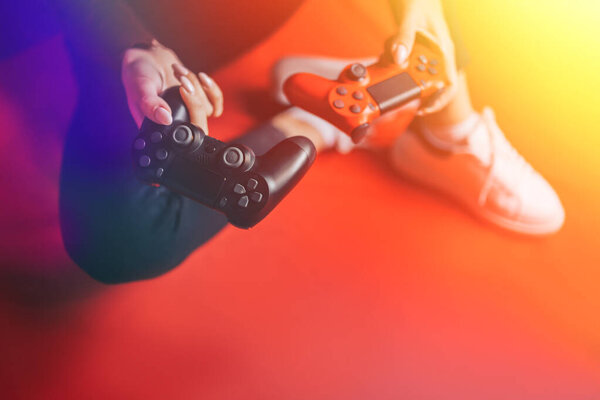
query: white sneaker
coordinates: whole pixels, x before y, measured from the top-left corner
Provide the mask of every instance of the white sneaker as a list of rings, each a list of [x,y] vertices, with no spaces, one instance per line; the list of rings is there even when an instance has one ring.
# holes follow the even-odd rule
[[[454,198],[476,214],[486,220],[506,229],[524,234],[535,235],[544,235],[556,232],[563,226],[565,215],[563,207],[556,193],[546,180],[527,163],[509,143],[498,126],[492,109],[486,108],[479,118],[479,122],[473,131],[459,143],[446,142],[441,140],[426,129],[410,130],[399,137],[391,149],[391,162],[399,173],[413,180],[440,191]]]

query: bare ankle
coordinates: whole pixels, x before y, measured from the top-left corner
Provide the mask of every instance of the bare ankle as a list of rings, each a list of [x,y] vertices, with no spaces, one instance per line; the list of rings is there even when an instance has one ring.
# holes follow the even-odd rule
[[[420,118],[422,123],[429,127],[445,127],[457,125],[469,118],[475,112],[471,102],[469,91],[465,74],[461,73],[460,75],[456,94],[453,100],[443,109],[440,112]]]
[[[300,136],[304,136],[310,139],[316,147],[317,151],[321,151],[325,146],[324,140],[320,132],[308,123],[297,119],[288,113],[282,112],[271,119],[271,124],[286,135],[286,137]]]

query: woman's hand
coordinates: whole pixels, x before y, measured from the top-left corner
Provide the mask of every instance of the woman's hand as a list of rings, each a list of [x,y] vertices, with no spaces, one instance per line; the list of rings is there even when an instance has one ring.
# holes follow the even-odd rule
[[[431,35],[441,48],[445,58],[446,72],[451,84],[439,95],[434,98],[420,110],[420,115],[427,115],[441,110],[452,100],[455,94],[458,77],[456,66],[454,45],[446,22],[440,0],[391,0],[394,15],[398,24],[397,34],[389,42],[391,46],[389,50],[397,64],[404,65],[411,53],[417,30]]]
[[[130,111],[139,128],[145,116],[157,124],[168,125],[172,123],[171,109],[164,99],[159,96],[163,91],[172,86],[180,85],[187,90],[181,90],[182,96],[190,112],[191,122],[208,132],[206,119],[210,116],[220,116],[223,111],[223,95],[221,90],[215,82],[204,73],[196,75],[185,68],[173,51],[161,45],[158,41],[154,41],[149,49],[130,48],[125,52],[122,64],[122,81],[125,89]]]
[[[223,95],[221,90],[214,80],[204,73],[195,74],[184,68],[179,64],[173,64],[173,70],[177,79],[181,82],[180,93],[183,100],[189,112],[190,122],[199,127],[208,135],[207,117],[212,116],[219,117],[223,111]]]

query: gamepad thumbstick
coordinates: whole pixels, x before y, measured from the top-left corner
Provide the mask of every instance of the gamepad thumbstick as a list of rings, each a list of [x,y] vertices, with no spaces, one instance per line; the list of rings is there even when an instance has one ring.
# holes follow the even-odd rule
[[[367,73],[367,68],[363,65],[359,63],[355,63],[350,66],[349,73],[350,77],[354,80],[359,80],[365,77]]]
[[[174,130],[172,135],[173,137],[173,141],[178,145],[183,147],[187,146],[192,143],[193,139],[193,135],[191,129],[184,125],[180,125]]]

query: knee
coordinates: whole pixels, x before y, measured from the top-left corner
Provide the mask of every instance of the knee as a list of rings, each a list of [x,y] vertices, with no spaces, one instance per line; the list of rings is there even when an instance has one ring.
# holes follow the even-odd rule
[[[61,228],[64,247],[70,258],[84,271],[95,280],[107,284],[116,284],[148,279],[159,276],[175,268],[186,258],[188,254],[155,242],[150,236],[139,237],[134,240],[127,240],[122,234],[107,235],[94,229],[93,224],[86,226],[84,231],[79,227],[70,226],[66,221],[61,221]]]
[[[69,187],[62,187],[60,203],[60,221],[63,243],[66,251],[75,263],[94,279],[107,284],[122,283],[153,278],[161,275],[175,268],[193,251],[204,243],[225,225],[225,221],[218,216],[201,211],[192,213],[186,209],[199,206],[185,203],[180,198],[169,193],[153,194],[153,188],[140,188],[134,195],[121,192],[119,196],[100,197],[99,193],[83,195],[81,190],[71,191]]]
[[[97,281],[106,284],[115,284],[131,282],[154,278],[164,274],[173,269],[184,260],[178,260],[172,257],[156,258],[149,262],[138,257],[132,257],[128,255],[121,254],[121,258],[117,259],[113,257],[107,256],[107,251],[98,251],[88,248],[83,249],[70,243],[65,241],[65,249],[72,260],[85,272],[92,278]]]

